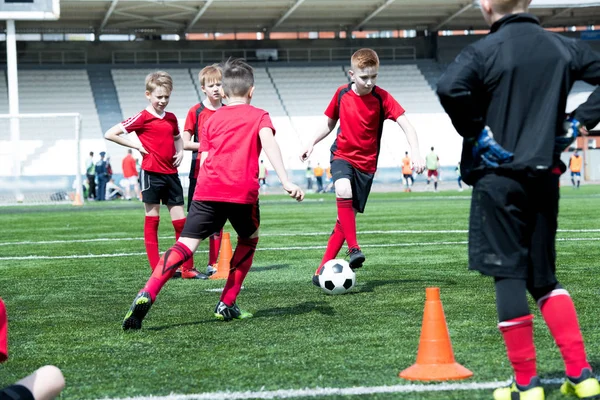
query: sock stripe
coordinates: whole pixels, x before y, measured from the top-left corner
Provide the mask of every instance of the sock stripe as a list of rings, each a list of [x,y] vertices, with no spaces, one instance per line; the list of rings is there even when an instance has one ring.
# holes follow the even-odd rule
[[[570,295],[566,289],[562,288],[558,289],[555,289],[550,292],[544,296],[540,298],[537,302],[538,307],[542,307],[543,303],[551,297],[553,297],[561,295],[565,295],[570,297]]]
[[[529,315],[524,316],[505,321],[502,321],[498,323],[498,328],[506,328],[523,324],[528,324],[529,322],[530,324],[533,319],[533,315],[529,314]]]

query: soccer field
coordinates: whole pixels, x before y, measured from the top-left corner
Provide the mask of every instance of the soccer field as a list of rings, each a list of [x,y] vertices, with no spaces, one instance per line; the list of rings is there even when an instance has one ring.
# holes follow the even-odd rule
[[[470,192],[372,194],[364,214],[357,217],[358,238],[367,260],[363,269],[357,271],[357,285],[349,294],[329,297],[313,286],[310,278],[320,260],[336,216],[334,195],[310,195],[300,205],[282,196],[268,195],[261,198],[261,235],[254,263],[237,302],[256,316],[252,319],[227,323],[214,320],[212,313],[224,281],[171,280],[164,288],[138,332],[122,332],[121,322],[138,290],[143,286],[149,275],[143,240],[144,209],[139,202],[88,203],[82,208],[57,206],[0,208],[0,292],[9,312],[9,361],[0,366],[0,387],[13,382],[45,364],[60,366],[68,382],[61,399],[142,398],[177,394],[170,399],[217,399],[316,396],[322,399],[490,399],[494,381],[506,381],[512,375],[498,330],[492,281],[467,270],[467,233]],[[585,186],[579,190],[563,187],[557,247],[559,278],[570,292],[576,304],[590,360],[596,370],[600,369],[600,330],[598,326],[600,216],[597,211],[600,186]],[[415,362],[421,328],[426,287],[439,286],[456,360],[474,373],[473,378],[443,386],[439,383],[417,384],[398,378],[398,373]],[[561,357],[533,303],[539,374],[548,380],[547,399],[562,398],[557,387],[564,370]],[[165,207],[161,210],[160,245],[162,252],[173,243],[173,229]],[[195,256],[199,269],[206,265],[207,246],[204,242]]]

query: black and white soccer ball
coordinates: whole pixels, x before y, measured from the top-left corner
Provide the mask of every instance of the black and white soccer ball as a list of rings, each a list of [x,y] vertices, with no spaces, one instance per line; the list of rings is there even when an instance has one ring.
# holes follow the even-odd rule
[[[320,286],[325,293],[333,295],[338,294],[344,294],[355,286],[356,277],[354,272],[350,267],[347,261],[340,259],[334,259],[327,262],[321,269],[318,277]]]

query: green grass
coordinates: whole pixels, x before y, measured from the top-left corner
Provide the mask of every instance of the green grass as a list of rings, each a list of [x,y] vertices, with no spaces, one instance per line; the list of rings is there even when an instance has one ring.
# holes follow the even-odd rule
[[[162,291],[139,332],[123,332],[120,324],[133,298],[150,275],[142,243],[143,207],[138,203],[86,204],[84,208],[28,207],[0,209],[0,293],[9,311],[10,360],[0,367],[0,386],[10,384],[44,364],[55,364],[63,370],[67,381],[63,399],[79,399],[233,391],[392,385],[411,383],[398,378],[398,372],[414,363],[419,341],[426,286],[439,286],[456,359],[476,374],[466,383],[509,379],[511,371],[497,326],[492,281],[467,270],[467,254],[466,233],[359,233],[366,231],[417,230],[467,230],[469,205],[468,192],[463,197],[450,193],[372,194],[364,215],[357,216],[359,239],[368,262],[357,274],[357,285],[350,295],[326,296],[309,282],[324,249],[260,250],[270,248],[325,246],[336,213],[333,195],[310,195],[302,205],[281,196],[264,196],[261,203],[261,238],[252,269],[238,299],[241,307],[255,314],[254,319],[225,323],[214,320],[211,315],[220,293],[205,290],[221,288],[224,281],[170,281]],[[559,278],[575,300],[592,366],[600,368],[600,332],[597,321],[598,285],[597,262],[600,252],[597,240],[559,241],[557,245]],[[563,229],[599,229],[600,221],[597,210],[600,187],[586,186],[579,190],[563,189],[559,227]],[[535,331],[540,375],[546,378],[562,377],[563,367],[560,355],[536,310]],[[437,399],[490,398],[490,390],[434,393],[349,396],[343,399]],[[10,256],[47,256],[106,255],[133,252],[141,255],[111,257],[4,260]],[[160,237],[173,235],[168,212],[163,208]],[[600,238],[600,233],[560,232],[558,238]],[[560,399],[557,386],[547,389],[547,399]],[[206,252],[196,253],[196,266],[206,264]],[[118,238],[130,240],[81,242],[81,239]],[[19,241],[65,241],[46,244],[17,244]],[[173,244],[171,239],[161,239],[161,251]],[[292,236],[296,233],[319,233],[315,235]]]

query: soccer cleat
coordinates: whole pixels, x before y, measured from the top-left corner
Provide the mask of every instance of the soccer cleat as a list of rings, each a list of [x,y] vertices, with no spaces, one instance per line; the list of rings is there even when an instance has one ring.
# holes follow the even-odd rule
[[[124,319],[122,324],[123,330],[135,329],[136,330],[141,329],[142,321],[146,315],[150,308],[152,304],[151,295],[147,292],[142,292],[137,295]]]
[[[208,276],[194,268],[190,269],[192,270],[182,270],[181,274],[181,278],[184,279],[200,279],[204,280],[208,279]]]
[[[571,377],[567,377],[566,381],[562,385],[560,389],[561,393],[565,395],[573,395],[581,399],[600,399],[600,385],[597,379],[593,375],[591,370],[587,368],[584,368],[580,376],[575,378]]]
[[[220,301],[215,307],[214,316],[218,319],[224,321],[230,321],[233,319],[245,319],[253,317],[253,314],[242,310],[235,303],[231,306],[227,306],[224,302]]]
[[[177,279],[182,277],[182,268],[180,267],[176,269],[176,271],[170,279]]]
[[[493,393],[494,400],[544,400],[545,398],[544,390],[542,386],[539,377],[536,376],[531,379],[529,385],[525,386],[519,385],[514,381],[510,386],[496,389]]]
[[[313,285],[317,286],[315,287],[320,287],[320,284],[318,275],[313,275],[312,280]]]
[[[365,256],[359,248],[353,248],[349,250],[348,249],[347,255],[349,255],[349,263],[350,267],[352,270],[357,269],[362,267],[365,260]]]
[[[209,277],[213,275],[217,272],[217,266],[216,264],[214,265],[207,265],[206,271],[206,275]]]

